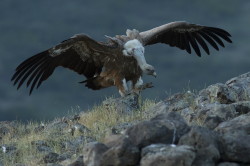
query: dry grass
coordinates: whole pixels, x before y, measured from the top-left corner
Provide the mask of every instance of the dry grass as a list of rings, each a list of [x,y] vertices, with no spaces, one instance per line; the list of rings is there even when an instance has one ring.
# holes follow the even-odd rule
[[[95,106],[90,110],[85,113],[81,113],[79,122],[91,130],[87,133],[78,133],[76,136],[66,132],[56,135],[59,133],[49,133],[45,131],[41,132],[35,132],[35,128],[42,125],[38,122],[32,122],[25,124],[18,122],[15,128],[9,132],[9,134],[3,136],[3,137],[0,141],[0,146],[6,146],[13,145],[17,148],[12,152],[8,153],[4,153],[2,148],[0,151],[0,166],[2,161],[3,166],[11,166],[16,164],[14,163],[20,163],[25,164],[30,166],[37,165],[43,165],[41,159],[45,155],[37,150],[32,143],[33,141],[42,140],[46,141],[53,152],[60,154],[64,152],[61,144],[63,141],[72,139],[79,135],[90,136],[98,141],[102,141],[104,137],[106,132],[113,126],[126,122],[132,122],[142,120],[147,118],[143,112],[146,109],[154,105],[157,102],[150,100],[143,100],[145,101],[140,101],[141,105],[140,109],[134,111],[130,114],[122,115],[111,107],[109,109],[103,105]],[[74,156],[80,155],[79,153]],[[49,124],[49,121],[45,125]]]

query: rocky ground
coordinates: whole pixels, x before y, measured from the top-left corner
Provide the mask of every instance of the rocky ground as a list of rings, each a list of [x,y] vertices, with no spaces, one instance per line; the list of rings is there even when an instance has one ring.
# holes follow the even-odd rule
[[[60,137],[61,134],[67,132],[73,135],[78,131],[78,136],[71,140],[64,139],[60,142],[64,148],[64,153],[57,153],[50,148],[50,143],[39,139],[31,144],[38,150],[44,153],[39,160],[41,165],[59,166],[63,165],[74,166],[146,166],[250,166],[250,72],[231,79],[224,84],[220,83],[212,85],[202,90],[197,94],[189,92],[175,94],[164,100],[158,103],[153,107],[143,112],[147,118],[146,120],[120,124],[110,128],[102,142],[98,142],[90,136],[86,136],[86,132],[92,132],[82,124],[78,122],[80,115],[75,116],[53,121],[47,125],[40,125],[33,130],[38,133],[46,131],[52,137]],[[0,140],[15,130],[15,122],[0,122]],[[8,155],[19,152],[14,144],[1,144],[2,150],[0,156]],[[123,101],[115,106],[122,114],[127,114],[131,113],[129,107],[124,107]],[[72,156],[78,151],[79,156]],[[21,166],[25,166],[25,164],[15,164]],[[0,159],[0,166],[3,166]]]

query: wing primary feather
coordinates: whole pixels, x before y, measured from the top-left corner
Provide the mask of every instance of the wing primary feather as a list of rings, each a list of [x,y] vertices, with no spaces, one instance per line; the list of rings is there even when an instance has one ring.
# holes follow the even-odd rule
[[[15,78],[17,77],[21,77],[28,69],[34,65],[37,65],[35,64],[39,63],[45,59],[45,57],[43,57],[37,61],[30,63],[25,64],[25,66],[21,66],[23,67],[17,70],[16,71],[12,77],[11,80],[12,81],[15,79],[17,79],[17,81],[21,78]]]
[[[193,33],[193,34],[195,38],[205,51],[208,55],[210,54],[209,49],[206,43],[199,34],[195,33]]]
[[[223,33],[223,30],[222,32],[220,28],[219,30],[215,28],[212,28],[208,30],[210,30],[210,31],[216,34],[225,40],[230,43],[232,43],[231,39],[229,38],[227,34]],[[230,33],[229,35],[231,36]]]
[[[232,37],[231,36],[231,34],[223,29],[219,28],[212,27],[208,27],[205,29],[211,29],[209,30],[216,31],[222,33],[226,36]]]
[[[36,89],[40,87],[41,83],[49,77],[53,72],[55,68],[55,66],[51,64],[49,65],[48,66],[45,72],[43,73],[38,82],[37,85]]]
[[[47,49],[46,51],[44,51],[33,56],[27,59],[19,65],[16,69],[16,71],[19,70],[24,67],[28,64],[30,64],[34,62],[35,60],[36,62],[38,58],[39,59],[43,57],[46,57],[47,54],[49,57]]]
[[[199,47],[195,39],[192,34],[193,33],[188,33],[188,37],[191,44],[194,50],[199,57],[201,57],[201,55]]]
[[[33,65],[30,69],[29,67],[29,70],[26,72],[24,76],[22,76],[21,82],[20,80],[17,88],[18,89],[22,86],[23,82],[27,79],[28,75],[29,77],[31,73],[35,71],[34,70],[38,67],[40,66]]]
[[[201,31],[198,31],[198,32],[204,39],[210,43],[213,47],[214,48],[218,51],[219,51],[219,49],[217,45],[212,38],[208,36],[205,32]]]
[[[45,66],[47,65],[44,63],[42,64],[40,64],[32,74],[29,78],[29,80],[27,82],[26,86],[28,87],[34,78],[41,69],[45,67],[43,66]],[[44,64],[45,64],[45,65],[44,65]]]
[[[29,64],[28,63],[26,67],[21,70],[21,69],[14,74],[12,78],[12,80],[15,80],[14,83],[15,86],[16,84],[23,76],[31,67],[32,69],[34,65],[35,66],[39,63],[43,62],[45,59],[46,58],[43,58],[39,60],[34,63]]]
[[[191,49],[188,38],[188,32],[184,33],[186,34],[183,34],[185,41],[186,44],[184,45],[186,46],[185,50],[190,54],[191,54]]]
[[[225,46],[221,39],[212,32],[208,31],[205,31],[207,35],[208,35],[214,39],[217,43],[223,47],[225,47]]]
[[[33,81],[32,85],[30,89],[29,95],[31,95],[32,92],[38,80],[42,75],[42,73],[45,71],[41,70],[40,69],[39,73],[38,73]]]

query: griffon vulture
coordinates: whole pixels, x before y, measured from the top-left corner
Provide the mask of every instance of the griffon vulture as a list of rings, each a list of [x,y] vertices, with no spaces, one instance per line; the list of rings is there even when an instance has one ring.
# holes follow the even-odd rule
[[[26,80],[27,87],[30,87],[30,95],[34,87],[38,88],[42,82],[49,78],[52,74],[56,67],[61,66],[72,70],[86,77],[86,80],[81,82],[85,84],[86,87],[96,90],[113,86],[117,87],[121,96],[124,96],[131,92],[139,93],[140,88],[143,84],[142,78],[142,74],[157,76],[153,66],[149,65],[146,61],[144,55],[144,46],[160,43],[164,43],[169,45],[172,47],[177,47],[188,52],[190,54],[192,48],[198,56],[201,56],[200,48],[204,49],[204,50],[208,55],[209,53],[208,43],[209,44],[218,51],[219,49],[218,45],[224,47],[223,39],[224,40],[231,43],[230,37],[232,36],[226,31],[220,28],[197,25],[182,21],[178,22],[173,22],[142,32],[135,30],[127,30],[125,35],[117,35],[114,37],[105,36],[108,38],[107,42],[98,42],[84,34],[78,34],[49,49],[35,55],[22,62],[17,68],[11,80],[14,81],[14,85],[18,84],[17,89],[19,89]]]

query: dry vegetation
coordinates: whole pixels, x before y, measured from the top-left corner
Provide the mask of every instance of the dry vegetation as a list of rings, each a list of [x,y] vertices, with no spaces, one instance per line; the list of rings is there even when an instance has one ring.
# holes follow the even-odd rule
[[[141,106],[140,109],[134,111],[130,114],[122,115],[113,108],[111,107],[108,108],[103,105],[95,106],[90,110],[80,113],[80,119],[77,120],[77,123],[85,126],[90,130],[87,132],[76,132],[72,134],[70,127],[65,131],[62,131],[55,129],[46,128],[46,127],[53,122],[32,122],[25,124],[18,122],[14,123],[15,127],[10,129],[9,133],[3,136],[0,142],[1,147],[0,152],[0,160],[4,166],[8,166],[15,165],[15,163],[20,163],[28,165],[42,165],[42,159],[45,154],[38,151],[34,144],[35,141],[45,141],[47,145],[51,148],[54,153],[62,154],[65,150],[63,146],[62,147],[62,142],[71,140],[81,135],[88,136],[100,142],[102,142],[105,135],[112,127],[125,122],[134,122],[142,120],[147,119],[147,115],[142,112],[156,103],[154,100],[145,100],[140,102]],[[42,126],[46,126],[44,130],[38,132],[37,129]],[[73,156],[80,156],[81,151],[77,152],[77,150]],[[12,148],[16,148],[16,150],[8,150]],[[81,149],[83,145],[79,145]]]

